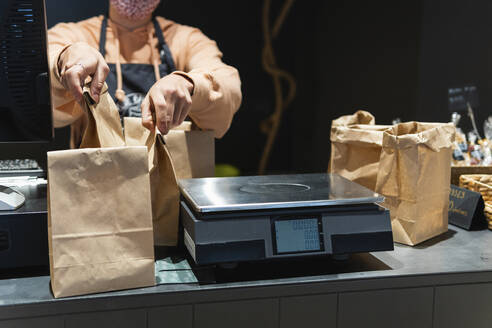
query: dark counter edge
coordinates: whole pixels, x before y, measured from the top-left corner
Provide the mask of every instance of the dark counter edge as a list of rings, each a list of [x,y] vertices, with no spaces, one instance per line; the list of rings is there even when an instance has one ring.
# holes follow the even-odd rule
[[[349,278],[340,280],[332,276],[309,277],[284,279],[276,281],[257,281],[249,283],[235,283],[203,286],[192,284],[164,285],[123,291],[66,298],[43,300],[36,302],[0,305],[0,320],[58,315],[65,315],[74,313],[132,309],[205,303],[267,298],[299,296],[363,291],[387,289],[444,286],[448,285],[488,283],[492,282],[492,270],[488,271],[480,271],[422,274],[412,274],[396,276],[384,276],[373,278],[361,277]]]

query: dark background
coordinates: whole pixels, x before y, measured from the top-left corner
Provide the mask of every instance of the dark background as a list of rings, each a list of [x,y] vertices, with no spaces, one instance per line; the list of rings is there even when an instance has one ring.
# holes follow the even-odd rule
[[[492,91],[490,59],[492,3],[486,0],[461,1],[453,0],[387,1],[331,1],[297,0],[294,5],[274,45],[278,63],[296,77],[298,90],[296,99],[285,113],[267,173],[322,172],[326,170],[329,158],[329,130],[332,119],[359,109],[367,109],[376,116],[377,123],[386,124],[398,117],[404,120],[435,121],[449,121],[450,114],[447,108],[447,88],[473,83],[479,88],[480,106],[477,110],[480,128],[485,117],[491,114]],[[234,1],[165,0],[158,10],[159,14],[180,23],[196,26],[217,42],[224,55],[224,61],[238,68],[242,78],[243,102],[229,132],[216,143],[216,163],[228,163],[239,167],[242,174],[255,174],[266,137],[259,130],[259,122],[273,111],[273,89],[271,79],[261,68],[261,52],[263,45],[261,18],[263,0]],[[48,26],[60,21],[75,21],[107,11],[107,2],[102,0],[69,1],[65,0],[47,0]],[[57,131],[57,147],[63,144],[67,135],[66,131]],[[283,1],[274,0],[271,15],[276,16]]]

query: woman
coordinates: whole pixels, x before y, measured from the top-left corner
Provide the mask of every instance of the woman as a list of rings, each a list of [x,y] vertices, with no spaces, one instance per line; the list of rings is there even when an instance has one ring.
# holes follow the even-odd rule
[[[76,23],[59,23],[48,32],[55,127],[72,124],[72,147],[78,147],[86,123],[83,111],[79,103],[82,99],[82,88],[84,81],[91,77],[91,96],[97,102],[104,83],[108,84],[108,90],[118,106],[121,116],[141,116],[143,125],[150,129],[157,128],[165,135],[170,129],[181,124],[188,115],[201,129],[214,130],[217,138],[222,137],[229,128],[231,121],[241,102],[240,80],[237,70],[221,61],[222,54],[214,41],[210,40],[197,29],[179,24],[163,18],[151,15],[161,0],[109,0],[109,17],[102,15]]]

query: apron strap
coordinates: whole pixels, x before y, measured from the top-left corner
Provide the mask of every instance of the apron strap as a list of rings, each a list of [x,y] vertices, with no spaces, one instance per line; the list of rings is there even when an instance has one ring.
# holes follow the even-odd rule
[[[104,59],[106,51],[105,48],[106,40],[107,20],[107,16],[105,15],[104,14],[101,26],[100,35],[99,47],[99,51],[103,57]]]
[[[169,71],[172,72],[176,70],[175,64],[171,54],[171,52],[164,38],[162,30],[159,25],[155,16],[154,16],[152,20],[154,25],[155,33],[158,40],[158,46],[161,62],[167,64]],[[104,15],[101,25],[99,47],[99,51],[104,59],[106,51],[105,47],[106,41],[106,36],[107,24],[108,24],[106,15]]]
[[[166,42],[165,41],[162,30],[159,25],[155,16],[152,18],[154,26],[155,31],[158,41],[158,46],[161,62],[162,63],[166,63],[170,72],[172,72],[176,70],[175,64],[171,54],[171,52]]]

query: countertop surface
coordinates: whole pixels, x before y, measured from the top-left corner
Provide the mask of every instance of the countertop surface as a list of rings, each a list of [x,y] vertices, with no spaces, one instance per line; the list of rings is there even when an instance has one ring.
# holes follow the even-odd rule
[[[459,274],[481,273],[492,274],[492,232],[488,230],[468,231],[450,225],[448,232],[414,247],[395,244],[395,251],[354,254],[346,261],[336,261],[325,258],[319,258],[261,263],[243,263],[232,269],[206,267],[193,270],[200,283],[166,284],[145,288],[59,299],[54,299],[49,286],[50,279],[46,272],[42,272],[35,276],[28,272],[21,273],[26,277],[18,278],[13,273],[0,273],[0,309],[31,304],[47,304],[77,300],[91,300],[101,298],[115,298],[127,296],[142,296],[150,294],[187,293],[228,289],[264,287],[331,283],[376,280],[386,284],[391,278],[412,277],[438,277]]]

